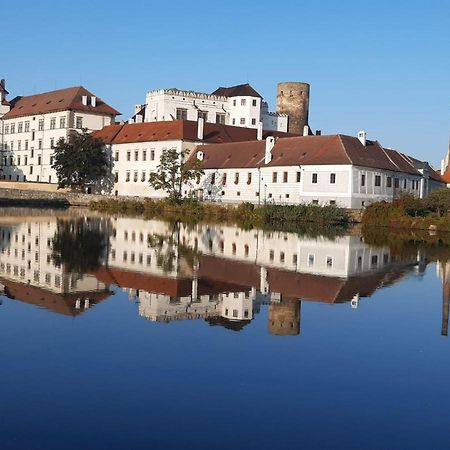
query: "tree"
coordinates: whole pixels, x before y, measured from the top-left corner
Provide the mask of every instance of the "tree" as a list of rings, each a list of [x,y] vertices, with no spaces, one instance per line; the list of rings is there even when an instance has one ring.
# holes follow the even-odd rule
[[[72,187],[73,189],[82,190],[88,185],[97,183],[107,176],[110,172],[108,155],[103,141],[99,138],[95,138],[84,129],[81,133],[76,133],[70,134],[67,141],[62,138],[60,138],[54,147],[54,159],[51,167],[56,170],[58,178],[58,188]]]
[[[185,162],[184,159],[187,153],[186,150],[180,153],[175,149],[170,149],[163,151],[160,162],[155,172],[151,173],[149,179],[150,185],[156,190],[164,190],[168,195],[170,200],[176,203],[180,203],[182,199],[182,185],[190,182],[203,174],[200,161],[196,159],[192,161]]]
[[[444,188],[445,189],[440,189],[432,191],[426,199],[426,204],[428,208],[432,211],[437,212],[440,217],[442,212],[448,212],[450,209],[450,189]]]

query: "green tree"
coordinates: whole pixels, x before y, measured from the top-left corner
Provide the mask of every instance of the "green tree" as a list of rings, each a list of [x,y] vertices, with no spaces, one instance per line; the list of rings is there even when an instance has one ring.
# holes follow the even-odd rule
[[[104,143],[101,139],[95,138],[84,129],[81,133],[72,133],[67,140],[60,138],[54,147],[54,158],[52,166],[57,172],[59,188],[70,187],[77,190],[83,190],[87,185],[97,183],[106,178],[110,171],[109,162],[109,158]]]
[[[185,162],[186,150],[180,153],[175,149],[170,149],[163,151],[160,162],[155,172],[151,173],[149,179],[150,185],[156,190],[162,190],[168,194],[169,200],[176,203],[180,203],[182,199],[182,185],[190,182],[203,174],[200,161],[196,159],[192,161]]]
[[[428,208],[432,211],[437,212],[439,216],[444,212],[448,212],[450,209],[450,189],[444,188],[445,189],[440,189],[432,191],[426,199],[425,201]]]

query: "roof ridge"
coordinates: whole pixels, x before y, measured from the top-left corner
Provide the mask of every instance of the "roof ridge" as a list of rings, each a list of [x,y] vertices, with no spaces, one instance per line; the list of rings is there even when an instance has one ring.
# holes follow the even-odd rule
[[[350,163],[351,164],[353,164],[353,162],[351,158],[348,153],[344,143],[342,139],[342,135],[341,134],[337,134],[338,139],[343,150],[345,155]]]

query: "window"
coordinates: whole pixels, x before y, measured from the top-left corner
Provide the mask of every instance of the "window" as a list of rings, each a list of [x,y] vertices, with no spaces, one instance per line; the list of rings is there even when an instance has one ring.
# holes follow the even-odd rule
[[[52,130],[56,128],[56,117],[55,119],[54,117],[50,119],[50,129],[52,129]]]
[[[207,121],[208,115],[207,111],[203,111],[199,110],[198,113],[198,119],[203,119],[206,123]]]
[[[233,106],[236,106],[236,99],[234,99],[233,102]]]
[[[273,261],[274,259],[274,252],[275,251],[271,250],[270,249],[269,256],[270,261]]]
[[[42,156],[40,155],[38,155],[38,160],[37,164],[40,165],[42,164]]]
[[[38,149],[42,149],[42,139],[39,139],[38,142]]]
[[[215,175],[217,174],[213,173],[211,174],[211,178],[210,182],[212,185],[215,184]]]
[[[399,178],[394,178],[394,186],[395,188],[399,188]]]
[[[252,125],[256,125],[256,119],[254,118],[253,117],[251,121]]]
[[[4,134],[9,134],[9,125],[5,125],[4,130]]]
[[[139,160],[139,152],[137,149],[134,153],[134,160],[137,161]]]
[[[119,152],[117,151],[116,150],[114,160],[117,161],[119,161]]]
[[[150,159],[152,162],[155,158],[155,151],[153,148],[150,152]]]
[[[334,200],[330,200],[329,204],[330,202],[330,205],[336,205],[336,201]]]
[[[280,263],[284,263],[285,261],[285,254],[284,252],[280,252]]]
[[[403,181],[403,189],[406,189],[407,185],[407,181],[405,178]]]
[[[115,172],[114,175],[114,179],[116,184],[118,181],[118,172]]]
[[[21,142],[19,139],[18,144],[18,148],[17,148],[20,152],[21,148]]]
[[[327,268],[331,268],[333,265],[333,258],[331,256],[327,256],[326,259],[326,266]]]
[[[309,254],[308,257],[308,266],[310,267],[314,266],[315,258],[316,257],[312,254]]]
[[[23,122],[19,122],[21,123],[18,123],[18,133],[22,133],[23,131]]]
[[[241,125],[245,125],[246,121],[245,118],[240,118],[240,123]]]
[[[251,184],[252,178],[252,174],[250,171],[247,176],[247,184]]]
[[[28,140],[25,140],[25,150],[28,150]]]
[[[138,181],[138,171],[134,171],[134,174],[133,181],[136,182]]]
[[[148,151],[144,150],[142,152],[142,160],[145,161],[147,160],[147,152]]]
[[[64,117],[60,117],[60,128],[65,128],[66,124],[66,118]]]
[[[377,255],[373,255],[371,258],[371,264],[372,266],[376,266],[378,263],[378,257]]]
[[[335,173],[331,173],[330,176],[330,184],[335,184],[336,180],[336,175]]]
[[[273,172],[272,177],[272,181],[273,183],[277,183],[277,172]]]
[[[131,159],[131,152],[129,151],[128,150],[126,156],[127,154],[127,161],[130,161]]]
[[[283,183],[287,183],[288,181],[288,172],[286,171],[284,172],[283,173]]]
[[[50,148],[52,148],[53,150],[54,144],[54,138],[51,138],[50,141]]]
[[[226,185],[227,178],[227,174],[225,172],[222,177],[222,185]]]
[[[375,185],[376,187],[380,187],[381,185],[381,176],[379,175],[375,175]]]
[[[239,182],[239,173],[235,173],[235,177],[234,184],[238,184]]]
[[[386,184],[387,188],[391,188],[392,186],[392,177],[388,176],[386,179]]]
[[[38,131],[42,131],[44,128],[44,119],[39,119],[38,124]]]
[[[317,184],[318,180],[318,175],[317,173],[313,173],[312,176],[312,184]]]
[[[301,172],[297,172],[296,175],[296,181],[299,182],[300,182],[301,178]]]
[[[216,113],[216,123],[225,125],[225,114],[220,113]]]
[[[252,101],[252,106],[255,107],[257,106],[257,101],[258,100],[254,99]]]
[[[79,129],[83,128],[83,118],[81,116],[77,116],[76,119],[76,128]]]
[[[313,199],[312,202],[313,205],[318,205],[319,203],[320,202],[316,199]]]
[[[365,174],[361,174],[361,186],[364,187],[365,185],[366,180],[366,176]]]
[[[126,173],[126,180],[124,181],[129,182],[130,180],[130,173],[128,170]]]
[[[234,117],[232,120],[232,125],[235,125],[236,124],[236,120]]]
[[[28,121],[25,122],[25,127],[24,131],[27,132],[29,132],[30,126],[30,122]]]
[[[31,134],[31,140],[34,141],[35,139],[35,131],[32,131]]]
[[[187,109],[183,108],[177,108],[176,111],[176,119],[179,120],[187,120]]]
[[[241,99],[241,106],[245,106],[246,104],[246,99]]]

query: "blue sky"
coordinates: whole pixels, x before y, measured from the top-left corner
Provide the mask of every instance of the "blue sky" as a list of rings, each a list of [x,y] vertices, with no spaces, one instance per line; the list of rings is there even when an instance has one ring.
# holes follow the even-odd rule
[[[218,86],[249,82],[275,107],[276,85],[278,81],[303,81],[311,83],[310,126],[327,134],[336,133],[354,134],[365,128],[370,139],[377,139],[385,146],[396,148],[436,164],[447,150],[450,128],[450,6],[449,0],[364,2],[353,0],[327,1],[270,1],[249,2],[230,0],[221,3],[202,1],[180,2],[79,0],[75,2],[42,0],[38,2],[9,2],[2,6],[2,57],[0,77],[6,78],[11,96],[27,94],[82,84],[129,117],[135,103],[143,103],[146,91],[156,88],[176,87],[210,92]]]

